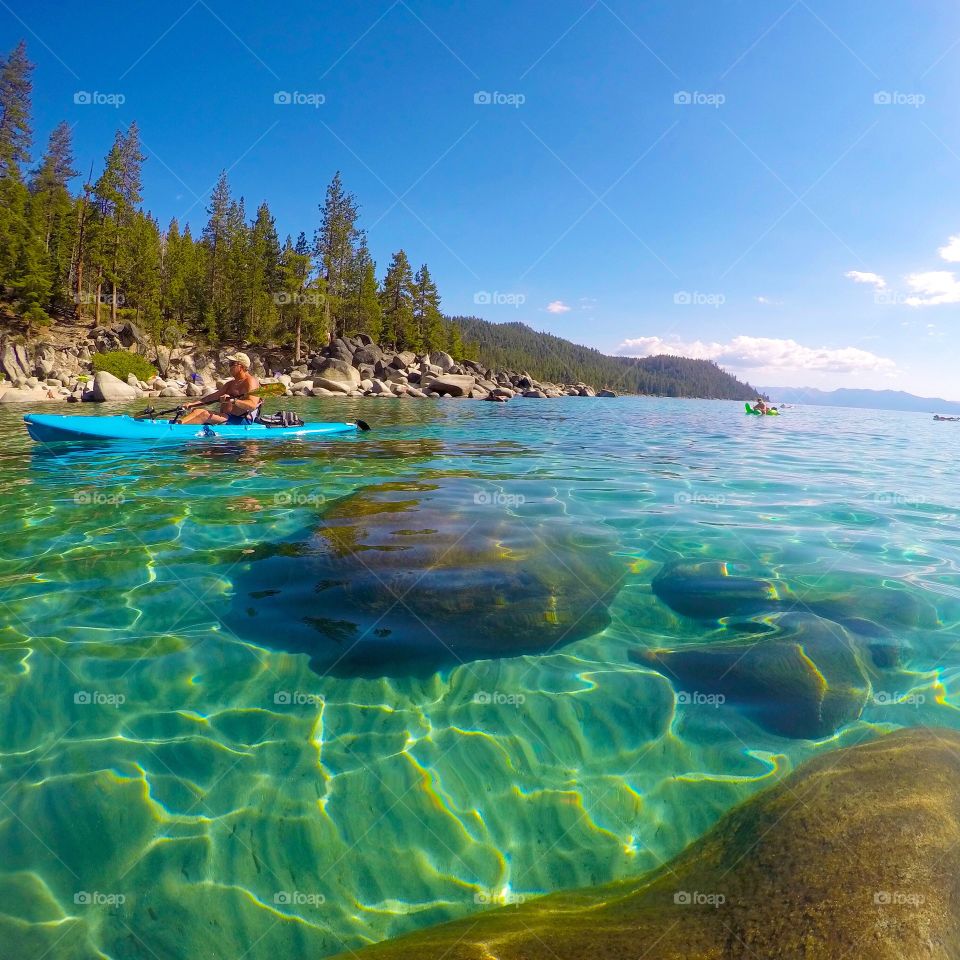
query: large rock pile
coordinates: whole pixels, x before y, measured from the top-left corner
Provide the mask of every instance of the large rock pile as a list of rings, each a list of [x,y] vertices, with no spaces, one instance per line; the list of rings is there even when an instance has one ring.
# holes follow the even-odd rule
[[[176,350],[151,348],[144,334],[131,322],[117,327],[93,327],[83,338],[61,346],[44,345],[30,351],[22,344],[0,338],[0,402],[132,400],[141,397],[200,397],[224,381],[226,356],[235,349],[231,345],[211,354],[187,340]],[[459,363],[443,351],[424,354],[383,349],[364,334],[337,339],[323,349],[309,354],[301,363],[294,363],[288,351],[247,349],[254,372],[264,384],[279,383],[287,396],[312,396],[468,398],[504,402],[514,397],[541,398],[615,396],[611,391],[599,390],[583,383],[561,384],[538,381],[525,372],[495,371],[469,359]],[[90,365],[94,353],[125,349],[148,356],[159,371],[150,381],[140,381],[131,375],[125,383],[107,374],[94,375]]]
[[[420,355],[407,351],[395,352],[381,348],[367,336],[362,334],[355,337],[339,338],[301,364],[293,367],[288,377],[279,377],[292,394],[322,396],[345,394],[353,396],[396,397],[468,398],[504,402],[516,396],[535,398],[614,396],[611,391],[598,391],[584,383],[570,384],[540,383],[524,372],[495,371],[471,360],[457,362],[443,351]]]

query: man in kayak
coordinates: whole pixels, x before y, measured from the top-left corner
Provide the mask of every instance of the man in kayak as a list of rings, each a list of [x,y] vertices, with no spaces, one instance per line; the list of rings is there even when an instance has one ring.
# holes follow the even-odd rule
[[[185,405],[192,411],[181,420],[181,424],[225,424],[238,425],[255,423],[259,417],[262,399],[250,395],[260,387],[259,381],[250,371],[250,357],[241,351],[227,357],[232,379],[212,393]],[[197,408],[202,407],[216,400],[220,400],[219,413]]]

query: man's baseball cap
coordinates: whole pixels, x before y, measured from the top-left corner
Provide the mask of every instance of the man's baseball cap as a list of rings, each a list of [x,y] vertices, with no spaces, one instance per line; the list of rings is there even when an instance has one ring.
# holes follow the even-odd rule
[[[238,363],[249,369],[251,365],[250,357],[245,352],[237,352],[226,357],[226,363]]]

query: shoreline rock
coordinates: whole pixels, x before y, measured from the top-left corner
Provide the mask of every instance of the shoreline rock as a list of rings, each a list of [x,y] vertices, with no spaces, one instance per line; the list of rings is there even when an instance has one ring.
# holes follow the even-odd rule
[[[144,335],[132,322],[112,327],[75,328],[68,344],[39,344],[29,349],[0,333],[0,403],[129,400],[158,395],[166,397],[203,396],[225,378],[224,359],[238,347],[230,344],[210,352],[187,340],[174,350],[164,347],[152,352]],[[560,384],[538,381],[525,371],[493,370],[471,359],[458,362],[443,350],[419,355],[409,351],[393,351],[372,342],[368,335],[338,338],[295,363],[288,350],[239,346],[251,356],[253,371],[263,384],[282,383],[285,396],[325,396],[470,399],[505,402],[514,398],[615,397],[613,390],[598,390],[584,383]],[[131,376],[127,382],[92,371],[91,360],[94,353],[125,349],[146,356],[162,375],[147,384]]]

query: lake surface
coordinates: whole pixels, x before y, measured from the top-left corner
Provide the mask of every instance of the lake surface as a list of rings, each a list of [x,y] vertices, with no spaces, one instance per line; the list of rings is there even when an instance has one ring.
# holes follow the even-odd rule
[[[319,958],[522,897],[639,874],[674,855],[733,806],[812,756],[902,725],[960,726],[960,504],[953,463],[960,425],[899,413],[794,407],[779,418],[752,418],[731,402],[571,399],[499,403],[315,400],[287,402],[311,419],[367,419],[373,432],[327,442],[55,450],[29,442],[16,409],[0,407],[0,683],[0,939],[14,955],[80,958]]]

